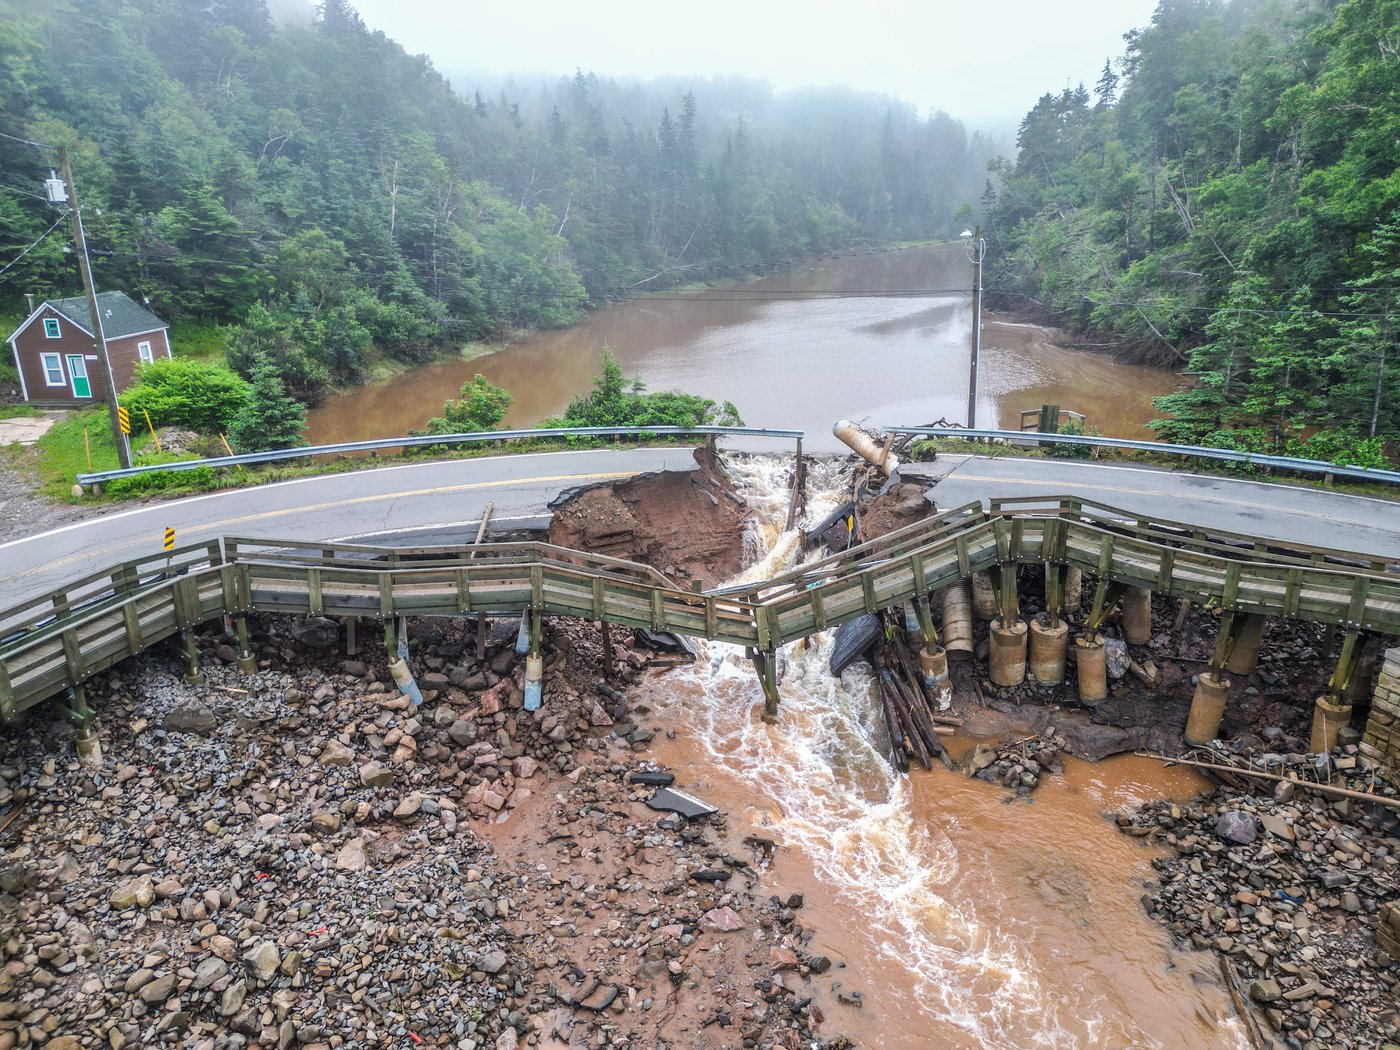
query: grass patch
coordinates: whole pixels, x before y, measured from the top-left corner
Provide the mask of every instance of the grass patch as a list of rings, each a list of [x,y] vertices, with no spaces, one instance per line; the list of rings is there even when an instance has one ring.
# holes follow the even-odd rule
[[[35,443],[35,463],[41,491],[52,498],[71,500],[75,475],[89,471],[89,452],[92,470],[116,469],[120,466],[106,410],[102,408],[77,412],[58,422]]]
[[[27,403],[10,405],[0,405],[0,419],[19,418],[31,418],[43,415],[42,410]]]
[[[195,360],[214,365],[227,365],[227,328],[211,322],[181,322],[173,325],[168,333],[174,357]]]

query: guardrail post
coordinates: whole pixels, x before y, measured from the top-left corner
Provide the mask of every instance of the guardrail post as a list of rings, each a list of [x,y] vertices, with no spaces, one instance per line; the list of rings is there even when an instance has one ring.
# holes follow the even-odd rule
[[[182,650],[182,656],[185,667],[185,673],[182,680],[187,684],[202,684],[206,679],[200,667],[199,651],[195,634],[192,629],[182,629],[180,633]]]
[[[237,666],[245,673],[255,673],[257,669],[257,662],[250,649],[249,631],[246,616],[240,612],[235,618],[235,630],[239,648],[239,654],[237,658]]]
[[[66,700],[69,719],[76,728],[75,747],[80,764],[89,767],[100,766],[102,761],[102,751],[99,738],[91,725],[95,712],[87,703],[85,688],[80,682],[67,689]]]
[[[762,687],[765,701],[762,720],[769,724],[776,722],[780,698],[777,686],[776,654],[773,650],[752,649],[751,658]]]

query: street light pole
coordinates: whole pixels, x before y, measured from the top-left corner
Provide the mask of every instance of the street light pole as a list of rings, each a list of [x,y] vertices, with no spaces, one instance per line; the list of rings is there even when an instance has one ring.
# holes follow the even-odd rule
[[[979,225],[972,231],[964,231],[963,238],[970,239],[971,255],[973,266],[973,281],[972,298],[973,308],[972,341],[967,416],[969,429],[976,429],[976,406],[978,387],[978,372],[980,355],[982,300],[982,267],[986,244],[981,235]]]
[[[86,298],[94,327],[93,331],[109,413],[112,433],[121,468],[130,468],[132,464],[129,446],[119,423],[117,393],[94,284],[77,194],[66,147],[60,147],[58,151],[63,178],[67,188],[77,256]]]

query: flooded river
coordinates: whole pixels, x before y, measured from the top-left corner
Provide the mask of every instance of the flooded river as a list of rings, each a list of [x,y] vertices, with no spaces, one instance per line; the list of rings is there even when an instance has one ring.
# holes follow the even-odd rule
[[[801,264],[770,277],[731,289],[632,301],[594,312],[573,328],[535,333],[481,358],[440,362],[340,395],[311,413],[307,434],[314,444],[404,434],[423,425],[477,371],[515,396],[506,425],[527,426],[561,412],[571,398],[587,391],[607,343],[630,375],[640,375],[649,390],[681,390],[735,403],[748,425],[804,428],[814,451],[836,449],[830,425],[843,416],[882,426],[965,420],[971,332],[970,265],[960,244],[835,257]],[[1082,413],[1106,436],[1149,437],[1142,425],[1154,416],[1151,397],[1174,389],[1173,375],[1161,370],[1118,363],[1103,355],[1065,349],[1046,343],[1041,329],[984,319],[977,423],[1017,428],[1021,412],[1051,402]]]
[[[758,718],[762,692],[741,649],[703,642],[697,664],[650,679],[651,700],[675,736],[653,744],[658,760],[681,772],[688,789],[725,808],[733,832],[761,834],[781,842],[768,882],[773,893],[804,892],[803,924],[817,931],[811,949],[839,962],[828,976],[864,996],[862,1009],[822,998],[826,1035],[854,1035],[860,1046],[898,1050],[932,1046],[949,1050],[1123,1050],[1133,1048],[1248,1050],[1213,956],[1179,951],[1140,905],[1153,853],[1138,840],[1122,835],[1105,815],[1153,798],[1189,799],[1204,783],[1192,772],[1125,755],[1093,766],[1068,759],[1064,775],[1046,777],[1030,801],[1012,800],[1006,789],[942,770],[896,775],[882,757],[879,708],[863,663],[834,680],[827,671],[830,635],[807,648],[787,646],[779,723],[769,727]],[[763,577],[792,564],[797,534],[780,531],[786,504],[784,464],[775,459],[736,463],[731,472],[760,515],[751,538],[756,559],[746,576]],[[826,505],[818,498],[809,513],[820,516]],[[844,491],[827,475],[828,493]],[[954,738],[954,753],[972,745]]]

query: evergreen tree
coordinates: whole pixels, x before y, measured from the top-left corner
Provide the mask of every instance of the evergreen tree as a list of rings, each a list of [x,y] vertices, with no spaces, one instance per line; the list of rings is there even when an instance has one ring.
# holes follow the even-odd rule
[[[274,363],[264,357],[258,359],[252,370],[251,389],[248,402],[235,418],[227,435],[234,447],[246,452],[297,447],[302,444],[306,418],[305,406],[286,394],[280,373]]]

